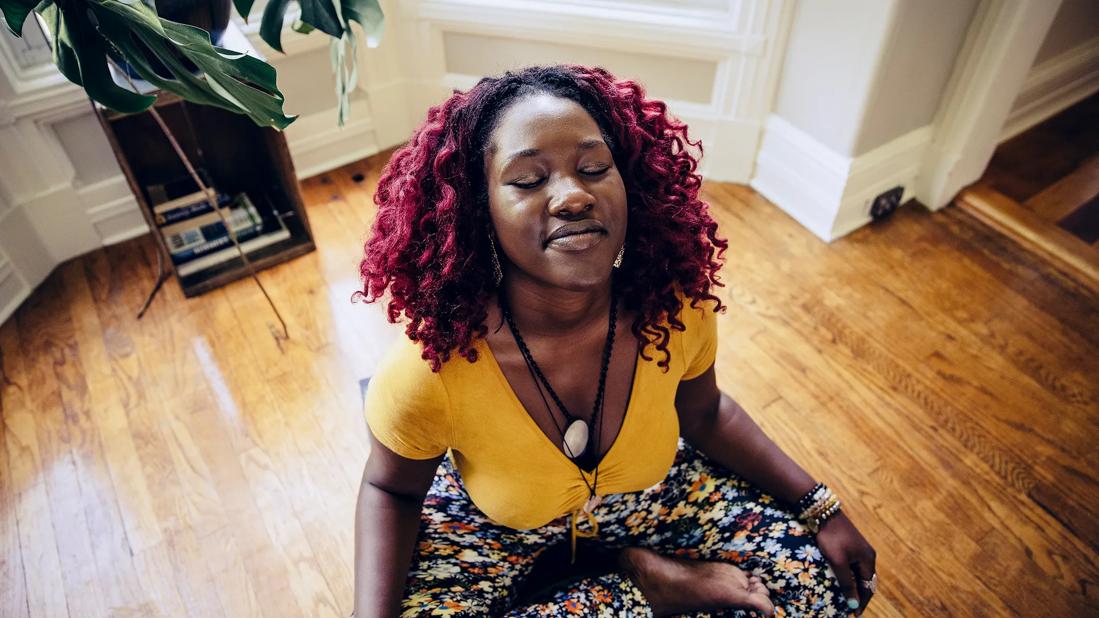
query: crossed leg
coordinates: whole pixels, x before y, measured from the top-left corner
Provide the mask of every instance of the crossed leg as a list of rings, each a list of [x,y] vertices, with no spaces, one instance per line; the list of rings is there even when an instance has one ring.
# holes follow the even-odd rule
[[[834,575],[811,536],[794,516],[768,495],[713,462],[681,439],[675,461],[663,482],[639,492],[608,496],[596,512],[600,525],[599,542],[610,551],[631,547],[646,547],[662,555],[691,560],[728,562],[761,579],[767,587],[778,616],[846,616],[845,598]],[[510,618],[541,616],[649,616],[651,609],[640,589],[620,570],[582,579],[556,590],[550,598],[515,608],[515,594],[540,554],[552,545],[567,541],[567,517],[563,517],[535,530],[519,531],[494,524],[475,508],[461,485],[458,472],[445,459],[424,504],[418,547],[410,569],[401,617],[506,615]],[[716,615],[741,617],[759,615],[745,609],[694,613],[696,617]]]
[[[645,547],[665,556],[694,560],[728,562],[761,579],[767,587],[778,616],[847,616],[846,600],[830,566],[824,559],[808,530],[776,500],[712,461],[681,439],[676,459],[664,481],[644,491],[609,496],[597,512],[600,525],[600,540],[607,548]],[[550,600],[511,612],[508,616],[648,615],[648,604],[636,601],[636,586],[624,584],[625,577],[619,571],[578,581],[558,591]],[[723,610],[712,612],[697,612],[693,616],[758,616],[750,610]]]

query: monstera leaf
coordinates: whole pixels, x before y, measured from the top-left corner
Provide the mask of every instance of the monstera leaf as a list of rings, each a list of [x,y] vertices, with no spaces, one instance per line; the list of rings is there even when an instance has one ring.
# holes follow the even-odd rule
[[[282,111],[284,97],[277,87],[275,69],[259,59],[212,44],[209,34],[202,29],[160,18],[150,4],[137,0],[0,0],[0,9],[11,33],[20,37],[25,21],[32,11],[40,14],[49,31],[55,65],[67,79],[83,87],[92,99],[123,113],[142,111],[155,103],[155,96],[138,94],[115,83],[108,69],[108,58],[129,66],[147,82],[195,103],[212,105],[249,116],[257,125],[284,128],[295,119]],[[294,29],[302,33],[317,29],[332,37],[333,67],[337,74],[338,122],[344,124],[355,82],[355,37],[350,22],[358,22],[366,35],[368,47],[378,46],[385,21],[378,0],[300,0],[301,16]],[[265,7],[259,35],[273,48],[282,52],[281,35],[289,0],[271,0]],[[233,0],[238,11],[246,20],[255,0]]]

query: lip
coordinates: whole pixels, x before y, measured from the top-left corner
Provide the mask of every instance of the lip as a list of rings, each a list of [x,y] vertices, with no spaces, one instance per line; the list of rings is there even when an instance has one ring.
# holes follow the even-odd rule
[[[587,235],[596,233],[601,236],[607,233],[606,229],[599,221],[592,219],[566,223],[552,231],[547,237],[545,241],[545,246],[552,244],[562,244],[566,242],[565,240],[572,236]]]

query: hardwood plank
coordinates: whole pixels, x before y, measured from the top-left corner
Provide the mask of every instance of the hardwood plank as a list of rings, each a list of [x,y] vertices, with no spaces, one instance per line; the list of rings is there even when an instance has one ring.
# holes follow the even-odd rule
[[[0,503],[0,615],[15,618],[30,617],[27,593],[27,582],[20,545],[18,522],[18,495],[10,467],[6,444],[8,440],[6,423],[0,423]],[[21,402],[21,386],[12,379],[15,361],[9,357],[18,349],[18,336],[11,321],[0,326],[0,373],[8,379],[0,379],[0,421],[15,413],[15,405]]]
[[[1036,448],[1068,469],[1076,469],[1094,457],[1095,419],[1093,413],[1083,418],[1084,425],[1054,434],[1059,438],[1051,443],[1034,442],[1032,408],[1026,404],[1026,399],[1017,395],[1000,400],[976,402],[966,407],[956,406],[938,386],[942,376],[927,371],[922,352],[886,363],[892,367],[883,374],[896,377],[896,384],[908,391],[915,386],[920,390],[942,393],[924,402],[923,409],[928,412],[938,411],[930,418],[984,457],[989,466],[1020,491],[1049,507],[1062,523],[1077,530],[1088,543],[1094,544],[1097,533],[1093,518],[1095,486],[1079,474],[1050,479],[1041,466],[1031,468],[1027,462],[1033,457],[1031,452]],[[853,302],[866,317],[857,323],[868,326],[883,325],[870,339],[874,341],[899,340],[906,344],[893,348],[902,351],[916,348],[912,345],[920,340],[919,333],[930,326],[908,318],[913,324],[913,334],[891,333],[885,316],[866,312],[879,302],[867,302],[870,296],[862,294]],[[798,316],[816,316],[818,324],[837,323],[837,312],[822,313],[820,302],[803,306]],[[1014,438],[1004,433],[1005,425],[989,422],[1002,413],[1010,413],[1014,424],[1006,427],[1017,434]],[[895,280],[899,273],[873,277],[872,264],[859,264],[861,272],[879,280]],[[952,336],[939,343],[947,349],[958,350],[962,336]],[[925,375],[925,382],[913,381],[906,374],[905,366]],[[965,394],[966,379],[959,383],[956,379],[953,400]],[[1060,415],[1051,415],[1041,431],[1050,431],[1051,426],[1064,420]],[[979,364],[967,363],[959,371],[972,374]],[[1075,438],[1079,443],[1074,454],[1061,440],[1070,444]],[[901,289],[920,289],[917,282],[902,284]],[[1084,367],[1094,367],[1095,360],[1081,361]],[[966,409],[982,411],[968,419]],[[932,323],[937,327],[950,320],[945,318]],[[971,376],[968,383],[988,381]],[[1010,444],[1013,439],[1019,446],[1015,454]],[[981,307],[984,303],[969,301],[972,307]],[[847,286],[836,286],[835,291],[851,289]],[[810,333],[814,325],[808,323],[804,328]],[[833,299],[827,306],[837,307],[837,301]],[[858,348],[857,355],[865,355],[866,351]],[[995,390],[1004,390],[1004,385],[996,385]],[[1084,375],[1095,375],[1084,368]],[[826,298],[835,296],[829,289]],[[1019,314],[1012,314],[1018,322]]]
[[[0,387],[0,393],[5,403],[3,416],[5,445],[10,475],[10,485],[4,485],[4,491],[14,499],[19,539],[19,551],[25,578],[25,596],[29,614],[33,616],[67,616],[68,610],[64,594],[58,594],[64,587],[45,481],[42,476],[36,427],[31,401],[31,385],[24,370],[25,352],[14,320],[9,320],[0,331],[4,338],[2,344],[5,351],[5,373],[11,382]]]
[[[1068,277],[1033,253],[1020,251],[1017,243],[999,234],[961,209],[947,208],[935,213],[939,226],[945,233],[939,235],[938,247],[955,252],[984,272],[986,277],[1013,291],[1029,305],[1050,318],[1051,322],[1046,328],[1047,332],[1051,329],[1063,340],[1086,341],[1092,347],[1099,346],[1099,318],[1094,310],[1099,297],[1095,291]]]
[[[1082,241],[1093,246],[1099,241],[1099,195],[1095,195],[1056,223],[1058,227],[1067,231]]]
[[[1089,97],[1002,144],[996,150],[981,180],[996,190],[1019,202],[1025,202],[1059,180],[1072,173],[1086,160],[1099,152],[1099,92]]]
[[[1010,199],[987,187],[978,185],[961,191],[955,202],[986,224],[1006,234],[1017,235],[1025,242],[1039,250],[1045,257],[1058,263],[1080,278],[1081,283],[1099,290],[1099,251],[1059,227],[1048,225]]]
[[[79,465],[85,456],[91,458],[96,438],[88,429],[85,398],[86,388],[74,347],[72,326],[61,303],[62,286],[56,270],[50,277],[55,283],[38,289],[44,293],[34,296],[16,312],[17,321],[29,361],[26,370],[28,388],[36,395],[32,404],[40,459],[51,515],[65,598],[70,616],[100,616],[106,613],[102,581],[98,578],[87,519],[85,515]],[[86,496],[91,500],[96,500],[90,484]],[[47,594],[56,595],[59,590],[51,590]]]
[[[1095,155],[1086,160],[1073,172],[1042,190],[1041,192],[1023,202],[1023,206],[1031,210],[1039,217],[1049,222],[1057,222],[1085,203],[1099,195],[1099,155]]]
[[[913,268],[889,268],[880,251],[875,253],[876,259],[862,260],[851,251],[828,272],[838,275],[850,267],[850,276],[841,287],[822,281],[820,294],[836,295],[850,291],[848,303],[858,303],[858,310],[865,318],[859,321],[860,328],[875,329],[874,338],[880,340],[896,339],[905,341],[904,350],[914,350],[907,361],[922,371],[927,359],[938,353],[944,344],[951,350],[965,352],[967,347],[973,351],[967,355],[966,371],[983,384],[987,383],[997,391],[1006,390],[1011,399],[1033,400],[1033,404],[1048,407],[1068,402],[1080,406],[1076,425],[1061,417],[1050,419],[1054,423],[1065,423],[1066,428],[1055,434],[1056,439],[1079,444],[1073,454],[1080,455],[1094,448],[1083,428],[1094,428],[1095,420],[1089,411],[1095,399],[1094,388],[1087,379],[1089,366],[1098,369],[1095,360],[1083,356],[1064,365],[1063,355],[1047,355],[1038,342],[1026,342],[1025,353],[1020,353],[1011,345],[998,344],[996,338],[978,337],[953,319],[964,311],[984,313],[975,324],[984,333],[989,334],[988,325],[993,324],[1010,334],[1017,330],[997,316],[995,311],[986,312],[980,309],[985,304],[968,299],[956,307],[950,306],[950,282],[935,277],[935,285],[944,284],[937,289],[924,289],[929,279]],[[1002,375],[1011,373],[1012,369],[1034,374],[1037,382],[1046,384],[1052,395],[1013,385],[1018,380],[1002,380]],[[993,413],[1017,411],[1010,419],[1020,423],[1026,420],[1025,406],[1009,406],[1001,410],[1002,403],[990,389],[981,389],[980,395],[991,398],[980,400],[980,405],[997,407]],[[996,355],[978,354],[990,345],[1003,348],[1004,355],[1021,359],[1012,367]],[[797,258],[803,262],[827,261],[827,256],[806,252]],[[767,242],[769,225],[762,222],[758,228],[760,242]],[[1072,377],[1067,386],[1060,370],[1070,371]],[[966,278],[967,284],[971,292],[977,292],[973,278]],[[914,298],[911,303],[901,298],[906,289]],[[943,377],[934,372],[925,372],[929,380]],[[930,338],[925,335],[942,329],[941,337]],[[754,287],[771,284],[762,276]],[[922,302],[920,298],[945,299],[934,303]],[[830,304],[842,306],[843,300],[836,298]],[[819,303],[804,309],[811,314]],[[1043,362],[1033,360],[1034,355],[1040,355]],[[981,371],[983,365],[991,365],[987,371]],[[1017,321],[1021,316],[1014,312],[1013,319]],[[942,262],[956,264],[948,258]],[[1065,349],[1072,349],[1066,341]]]
[[[106,339],[114,376],[125,396],[130,430],[148,481],[159,483],[152,502],[164,541],[136,552],[141,562],[154,568],[141,574],[145,587],[156,592],[159,606],[187,608],[181,612],[191,615],[222,615],[216,590],[192,583],[213,581],[206,562],[192,558],[189,545],[195,543],[195,530],[215,529],[224,522],[220,504],[202,459],[195,454],[194,441],[186,423],[177,416],[189,410],[175,405],[174,393],[196,395],[192,384],[173,382],[181,377],[176,362],[162,362],[163,358],[176,359],[177,336],[155,304],[140,322],[134,315],[153,276],[140,244],[152,240],[146,237],[104,249],[101,259],[84,264],[90,288],[98,294],[97,309],[111,336]],[[170,290],[165,286],[162,295],[179,294],[178,288]],[[178,549],[182,536],[184,549]]]

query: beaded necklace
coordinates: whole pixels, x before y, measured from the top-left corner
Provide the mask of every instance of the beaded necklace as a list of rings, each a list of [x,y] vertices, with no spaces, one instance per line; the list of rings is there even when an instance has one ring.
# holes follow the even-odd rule
[[[589,491],[589,497],[585,504],[570,515],[572,557],[570,562],[575,563],[577,538],[595,538],[598,533],[598,523],[593,513],[602,500],[596,493],[599,469],[598,462],[606,377],[613,349],[617,317],[617,303],[612,289],[608,331],[604,347],[596,396],[593,405],[591,424],[598,427],[593,445],[587,422],[571,413],[554,390],[537,364],[521,336],[502,291],[497,295],[501,313],[507,322],[548,413],[561,435],[565,453],[577,466],[582,480]],[[588,453],[588,460],[596,460],[593,482],[588,482],[577,460]],[[565,417],[567,428],[563,428],[558,422],[550,407],[543,391],[543,386]],[[585,530],[578,526],[578,517],[582,517],[588,522],[589,528]]]

